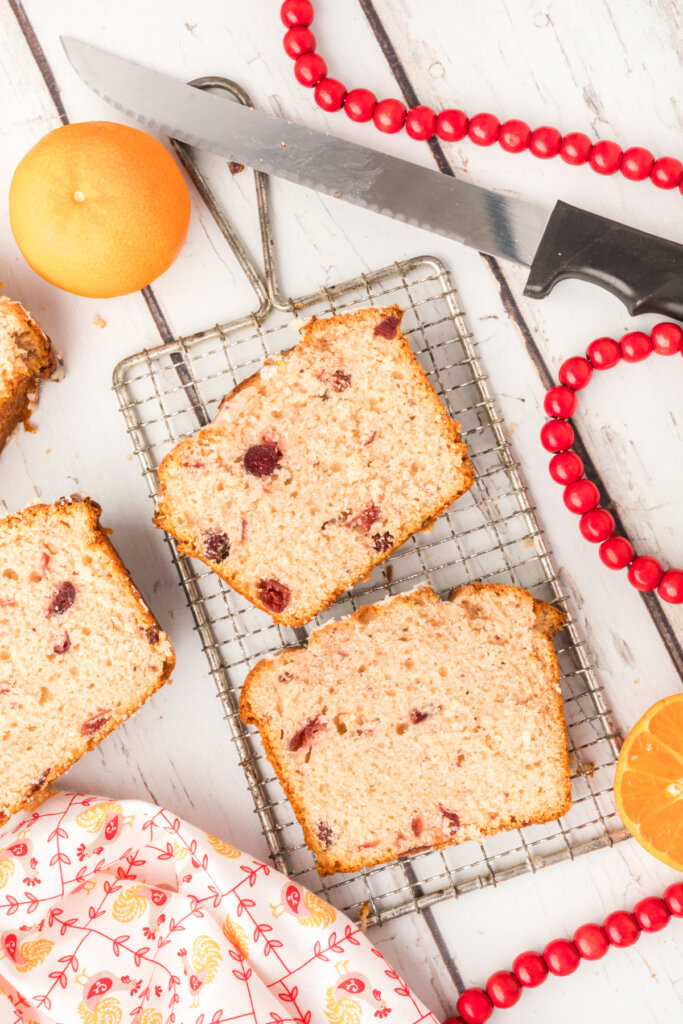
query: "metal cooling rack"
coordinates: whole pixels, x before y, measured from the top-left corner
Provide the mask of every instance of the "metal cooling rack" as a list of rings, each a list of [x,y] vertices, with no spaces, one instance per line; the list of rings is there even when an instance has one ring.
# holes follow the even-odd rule
[[[240,756],[246,779],[275,865],[353,916],[368,914],[368,923],[378,923],[441,901],[611,844],[626,837],[613,802],[612,781],[619,740],[518,473],[447,271],[432,257],[410,259],[295,300],[282,298],[278,289],[265,178],[255,175],[265,269],[263,278],[241,244],[188,150],[178,143],[175,147],[255,290],[260,306],[254,313],[128,358],[114,371],[114,386],[152,498],[157,495],[157,467],[172,445],[212,419],[223,396],[258,368],[265,357],[297,343],[292,318],[319,316],[368,305],[398,303],[405,311],[402,327],[433,386],[460,425],[476,472],[476,484],[431,527],[404,544],[393,556],[306,628],[279,627],[200,563],[179,555],[173,540],[167,537]],[[472,579],[516,584],[565,610],[568,624],[556,637],[572,767],[572,809],[559,821],[505,833],[436,852],[426,852],[355,874],[319,878],[299,827],[262,750],[256,729],[244,727],[237,713],[238,690],[258,659],[304,641],[311,630],[323,622],[427,581],[440,594]],[[224,79],[208,78],[191,83],[202,88],[220,89],[242,103],[250,102],[243,90]]]

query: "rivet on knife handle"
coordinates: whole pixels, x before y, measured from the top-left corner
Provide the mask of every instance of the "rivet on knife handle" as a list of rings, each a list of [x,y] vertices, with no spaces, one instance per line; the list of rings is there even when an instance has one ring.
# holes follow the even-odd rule
[[[560,201],[556,204],[535,255],[525,290],[527,296],[537,298],[545,297],[557,282],[565,278],[576,278],[601,286],[618,297],[632,315],[651,312],[672,316],[683,322],[683,245],[641,231],[585,211]]]

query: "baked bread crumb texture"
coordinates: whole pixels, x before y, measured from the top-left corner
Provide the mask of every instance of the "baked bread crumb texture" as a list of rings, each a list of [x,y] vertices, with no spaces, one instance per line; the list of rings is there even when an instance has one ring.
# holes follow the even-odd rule
[[[361,310],[305,324],[298,346],[266,360],[261,371],[238,386],[223,402],[214,421],[192,438],[181,441],[164,459],[159,470],[160,494],[154,522],[177,538],[182,553],[198,558],[277,622],[295,627],[309,621],[471,487],[475,476],[456,422],[448,416],[400,329],[402,311],[396,306]]]
[[[31,316],[19,303],[0,295],[0,451],[18,426],[22,423],[29,429],[29,418],[37,401],[37,394],[40,381],[53,375],[58,367],[58,360],[49,339]]]
[[[244,682],[240,702],[241,719],[257,726],[267,755],[300,822],[321,874],[354,871],[426,849],[436,849],[506,830],[556,819],[569,809],[571,784],[558,662],[550,639],[565,619],[559,611],[514,586],[472,584],[461,587],[444,602],[427,586],[358,610],[355,614],[312,632],[307,648],[293,648],[258,663]]]
[[[65,499],[53,505],[36,504],[0,522],[0,825],[129,716],[169,678],[175,659],[172,644],[144,603],[99,522],[101,507],[87,499]]]

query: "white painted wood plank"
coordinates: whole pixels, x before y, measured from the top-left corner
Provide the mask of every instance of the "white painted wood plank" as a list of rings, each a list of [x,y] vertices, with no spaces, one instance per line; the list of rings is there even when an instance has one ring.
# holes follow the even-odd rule
[[[63,295],[38,280],[10,247],[12,277],[2,274],[69,350],[68,380],[44,389],[37,436],[20,438],[1,458],[6,507],[19,507],[38,493],[61,493],[70,474],[100,497],[125,559],[139,565],[138,580],[177,642],[179,664],[175,684],[71,771],[72,785],[109,787],[155,798],[206,827],[223,819],[226,833],[257,853],[264,849],[209,678],[163,545],[149,525],[150,507],[136,465],[127,460],[128,447],[113,397],[104,405],[112,364],[120,358],[158,339],[139,297],[96,303]],[[429,0],[417,5],[384,1],[376,5],[423,101],[459,105],[585,131],[597,113],[597,133],[669,152],[680,135],[680,113],[670,101],[679,72],[673,42],[677,14],[671,4],[649,9],[634,3],[598,7],[585,0],[559,11],[539,5],[455,5]],[[542,388],[481,258],[449,242],[279,183],[272,183],[285,286],[290,295],[420,252],[434,252],[451,267],[498,401],[514,434],[513,443],[566,580],[581,602],[580,615],[621,726],[627,727],[653,700],[679,687],[677,677],[639,598],[598,565],[594,552],[578,542],[576,526],[546,474],[537,439]],[[262,107],[431,165],[427,148],[318,111],[293,79],[282,46],[276,5],[253,5],[246,18],[240,5],[207,1],[193,5],[189,25],[187,4],[68,3],[26,5],[54,70],[72,119],[117,116],[78,82],[60,51],[58,33],[68,32],[182,77],[221,72],[238,78]],[[527,945],[533,946],[664,885],[672,875],[630,843],[445,905],[434,912],[469,983],[480,981]],[[670,479],[666,460],[678,442],[664,410],[675,409],[676,377],[654,360],[644,368],[626,368],[592,384],[578,422],[633,536],[666,561],[682,564],[681,537],[673,525],[682,481]],[[509,1019],[570,1021],[581,1011],[587,1019],[638,1021],[672,1021],[680,1010],[680,924],[595,968],[529,995]],[[556,194],[649,229],[666,232],[677,196],[533,159],[456,145],[456,162],[475,180],[551,203]],[[187,332],[250,309],[249,293],[209,215],[195,205],[189,242],[177,264],[154,287],[173,331]],[[621,332],[630,325],[618,302],[585,285],[565,283],[542,305],[520,301],[538,342],[553,368],[597,334]],[[333,74],[386,95],[396,95],[396,84],[358,7],[318,0],[315,30]],[[0,157],[2,189],[22,151],[51,126],[51,105],[6,8],[2,10],[2,81],[11,92],[12,145]],[[438,1012],[453,995],[428,936],[415,918],[397,921],[374,935],[416,989]],[[254,224],[246,173],[220,187],[242,229]],[[638,452],[630,451],[634,408],[638,409]],[[524,275],[505,268],[518,300]],[[95,311],[109,322],[104,332],[91,326]],[[491,40],[499,38],[501,54],[491,59]],[[641,55],[625,71],[625,51]],[[658,975],[652,983],[643,955]],[[111,460],[102,465],[103,442]]]

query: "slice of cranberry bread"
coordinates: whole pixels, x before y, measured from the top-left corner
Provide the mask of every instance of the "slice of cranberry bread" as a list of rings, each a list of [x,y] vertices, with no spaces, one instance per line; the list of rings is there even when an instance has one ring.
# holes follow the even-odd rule
[[[195,437],[183,440],[164,459],[159,470],[160,496],[154,522],[177,538],[182,552],[200,559],[254,604],[270,613],[275,621],[292,626],[306,623],[467,490],[475,476],[456,424],[446,413],[400,330],[401,311],[397,306],[357,311],[307,323],[296,348],[267,360],[261,370],[226,397],[215,420]]]
[[[175,659],[171,643],[147,608],[99,522],[101,508],[89,499],[65,499],[53,505],[35,505],[0,521],[0,817],[0,824],[128,717],[169,678]]]
[[[565,620],[560,612],[513,585],[464,585],[444,602],[427,586],[362,609],[311,633],[307,648],[293,648],[258,663],[246,679],[240,698],[241,719],[258,727],[263,745],[315,855],[320,874],[354,871],[422,850],[458,843],[528,824],[556,819],[570,807],[570,775],[558,663],[550,638]]]
[[[0,451],[20,422],[27,424],[35,401],[40,380],[51,376],[56,369],[57,361],[49,339],[30,315],[19,303],[0,295]]]

